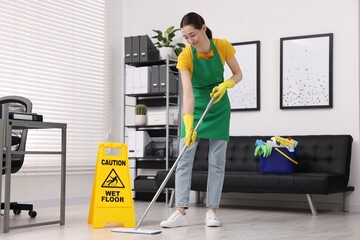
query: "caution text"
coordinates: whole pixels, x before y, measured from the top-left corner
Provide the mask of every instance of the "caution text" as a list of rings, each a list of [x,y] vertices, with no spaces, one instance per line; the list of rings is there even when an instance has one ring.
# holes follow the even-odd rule
[[[102,162],[102,165],[118,166],[126,166],[126,162],[125,160],[121,160],[107,159],[102,159],[101,164]]]

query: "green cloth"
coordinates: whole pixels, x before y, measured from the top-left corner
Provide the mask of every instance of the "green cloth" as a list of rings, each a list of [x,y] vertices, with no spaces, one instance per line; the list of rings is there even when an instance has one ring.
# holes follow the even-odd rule
[[[207,60],[199,59],[196,54],[196,49],[192,46],[193,62],[193,66],[192,85],[195,99],[194,108],[194,128],[204,112],[210,100],[210,93],[214,87],[223,82],[224,78],[223,79],[224,68],[221,59],[215,46],[212,40],[209,40],[215,56]],[[229,126],[231,110],[230,102],[226,92],[219,102],[218,102],[211,107],[198,130],[197,134],[197,138],[203,138],[223,140],[229,141]],[[185,135],[185,128],[183,123],[181,134],[182,139]]]

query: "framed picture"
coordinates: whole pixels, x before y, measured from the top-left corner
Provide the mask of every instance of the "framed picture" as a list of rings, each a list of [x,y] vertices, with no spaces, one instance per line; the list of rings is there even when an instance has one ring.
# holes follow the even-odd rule
[[[245,111],[260,110],[260,41],[252,41],[248,42],[231,43],[236,50],[235,56],[239,64],[243,74],[243,79],[234,88],[228,89],[228,93],[230,101],[232,111]],[[232,73],[228,67],[225,67],[224,77],[231,77]]]
[[[333,33],[323,34],[303,36],[281,38],[280,45],[280,109],[323,108],[332,108],[333,103],[332,94],[332,74],[333,52]]]

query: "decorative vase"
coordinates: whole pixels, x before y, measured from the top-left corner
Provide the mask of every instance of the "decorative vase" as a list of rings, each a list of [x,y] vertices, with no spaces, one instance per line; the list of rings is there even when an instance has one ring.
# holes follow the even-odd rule
[[[176,56],[173,48],[169,47],[162,47],[160,48],[159,49],[160,58],[162,59],[171,58],[176,58]]]
[[[135,125],[139,126],[146,125],[147,119],[147,115],[135,115]]]

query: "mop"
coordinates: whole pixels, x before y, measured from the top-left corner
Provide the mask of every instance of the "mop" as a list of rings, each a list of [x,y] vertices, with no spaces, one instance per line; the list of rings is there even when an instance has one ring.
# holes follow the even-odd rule
[[[125,233],[147,234],[157,234],[161,233],[161,230],[155,230],[141,229],[140,227],[142,222],[150,209],[157,199],[159,195],[160,195],[169,179],[176,168],[177,165],[182,156],[186,150],[188,146],[185,145],[176,160],[166,176],[164,180],[145,211],[140,219],[137,224],[135,228],[116,228],[112,229],[112,232]],[[198,131],[197,130],[202,123],[205,116],[214,103],[215,99],[216,98],[212,97],[209,102],[203,114],[197,124],[194,130],[194,131]]]

